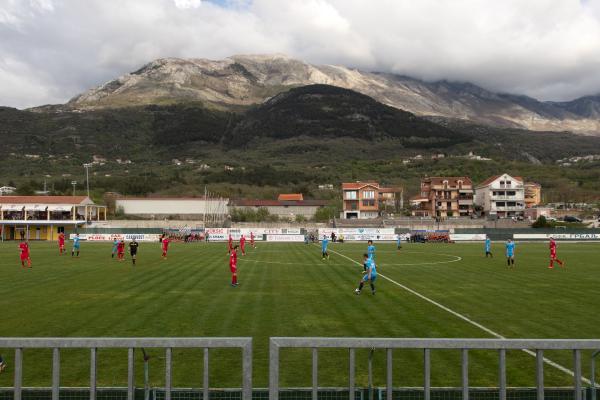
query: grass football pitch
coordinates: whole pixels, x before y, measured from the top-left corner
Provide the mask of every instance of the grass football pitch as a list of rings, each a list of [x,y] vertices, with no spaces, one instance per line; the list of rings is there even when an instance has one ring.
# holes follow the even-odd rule
[[[363,268],[357,264],[366,248],[366,243],[330,244],[331,258],[323,262],[318,245],[260,243],[239,261],[239,287],[231,288],[226,244],[172,243],[167,260],[162,260],[158,243],[141,243],[137,266],[111,259],[111,244],[83,243],[81,257],[59,256],[56,243],[31,243],[32,270],[21,269],[16,242],[0,243],[0,337],[150,337],[251,336],[254,340],[254,387],[268,386],[268,338],[274,336],[492,338],[489,333],[397,285],[395,281],[506,338],[600,338],[600,244],[559,243],[558,254],[567,266],[549,271],[547,243],[517,243],[515,270],[507,270],[502,243],[493,244],[494,259],[485,259],[482,244],[405,244],[399,253],[393,244],[377,244],[376,260],[380,274],[375,297],[367,287],[359,297],[354,292]],[[310,349],[281,350],[281,387],[310,387],[311,363]],[[211,387],[241,387],[241,352],[237,350],[211,350]],[[202,350],[180,349],[173,352],[173,384],[177,387],[201,387],[202,377]],[[127,386],[127,350],[98,350],[98,381],[100,386]],[[320,350],[319,381],[320,386],[347,386],[348,350]],[[89,378],[89,351],[75,349],[61,351],[61,386],[86,386]],[[398,351],[394,352],[394,386],[422,386],[422,350]],[[460,386],[460,351],[432,351],[432,386]],[[51,350],[24,350],[24,386],[51,385]],[[470,380],[472,386],[496,386],[498,358],[495,351],[470,351]],[[508,386],[533,386],[535,381],[535,359],[521,351],[507,352]],[[164,384],[164,350],[150,350],[150,383],[156,387]],[[544,378],[547,386],[572,385],[572,377],[547,365]],[[385,385],[385,350],[374,352],[374,385]],[[357,387],[367,385],[367,351],[357,351]],[[0,387],[12,385],[13,350],[0,349],[9,366],[0,377]],[[572,370],[571,352],[544,352],[547,357]],[[143,382],[142,354],[136,351],[136,382]],[[590,353],[583,352],[584,371],[587,376]]]

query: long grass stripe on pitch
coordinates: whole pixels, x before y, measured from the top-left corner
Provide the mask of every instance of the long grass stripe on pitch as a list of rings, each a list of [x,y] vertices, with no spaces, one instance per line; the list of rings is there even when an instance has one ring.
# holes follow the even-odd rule
[[[491,335],[499,339],[505,339],[507,338],[496,332],[461,314],[410,288],[378,272],[378,275],[399,287],[432,304],[473,325]],[[575,373],[571,370],[545,357],[543,359],[545,363],[557,369],[574,377]],[[345,255],[334,250],[329,249],[329,251],[353,262],[360,266],[360,263]],[[535,352],[527,349],[523,349],[524,352],[535,357],[536,356]],[[582,377],[582,381],[588,384],[592,383],[589,379]]]

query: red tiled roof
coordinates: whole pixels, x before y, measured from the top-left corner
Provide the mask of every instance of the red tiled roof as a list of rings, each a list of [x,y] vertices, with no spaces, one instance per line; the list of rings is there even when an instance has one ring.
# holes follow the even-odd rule
[[[279,194],[278,199],[280,201],[303,201],[303,195],[301,194]]]
[[[370,181],[366,181],[364,182],[360,182],[342,183],[342,189],[345,190],[357,190],[362,188],[366,186],[372,186],[379,189],[379,185],[378,182]]]
[[[496,175],[489,178],[485,180],[477,186],[479,187],[486,186],[490,184],[503,175],[505,174],[499,174],[501,175]],[[519,176],[512,176],[513,179],[523,182],[523,178]]]
[[[77,205],[81,204],[87,200],[91,200],[86,196],[0,196],[0,204],[70,204]]]
[[[280,206],[325,206],[329,203],[324,200],[313,200],[291,201],[268,200],[256,199],[240,199],[232,202],[234,206],[255,207]]]
[[[448,176],[450,177],[431,177],[423,178],[422,181],[427,182],[431,182],[431,184],[437,185],[441,185],[444,181],[448,181],[448,185],[454,186],[458,185],[459,180],[463,182],[463,184],[468,185],[472,185],[472,182],[470,178],[470,177],[465,176],[453,177]]]
[[[379,193],[393,193],[400,192],[401,190],[401,188],[387,187],[380,187],[379,189]]]

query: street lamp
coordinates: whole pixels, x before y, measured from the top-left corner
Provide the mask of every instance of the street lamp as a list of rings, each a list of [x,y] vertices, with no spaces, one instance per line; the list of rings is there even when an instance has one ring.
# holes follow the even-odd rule
[[[89,168],[93,165],[90,163],[84,163],[83,166],[85,168],[86,172],[86,179],[87,193],[87,197],[91,196],[90,195],[89,182]]]
[[[71,184],[73,187],[73,196],[75,196],[75,190],[77,183],[76,179],[75,181],[74,179],[72,182],[71,180]]]

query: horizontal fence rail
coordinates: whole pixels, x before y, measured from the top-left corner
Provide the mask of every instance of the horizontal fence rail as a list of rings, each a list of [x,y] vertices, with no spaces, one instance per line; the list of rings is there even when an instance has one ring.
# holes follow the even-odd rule
[[[90,349],[90,375],[89,400],[96,400],[97,354],[97,349],[116,348],[128,349],[127,358],[128,362],[127,375],[128,379],[127,394],[127,400],[134,400],[135,390],[135,350],[147,348],[165,348],[165,387],[164,400],[171,400],[172,352],[173,348],[204,349],[203,366],[203,400],[209,400],[209,349],[220,348],[238,348],[242,350],[242,400],[252,400],[252,338],[244,337],[240,338],[0,338],[0,348],[11,348],[15,350],[14,371],[13,400],[22,400],[23,354],[23,349],[52,349],[52,400],[59,400],[60,390],[60,349]]]
[[[393,400],[393,349],[423,349],[423,382],[424,400],[431,400],[431,362],[430,355],[432,349],[450,349],[461,350],[462,396],[463,400],[469,400],[469,350],[497,350],[499,359],[498,378],[500,400],[507,400],[506,371],[506,350],[533,350],[536,358],[536,384],[537,400],[544,400],[544,350],[569,350],[573,352],[574,400],[582,400],[582,387],[581,350],[600,350],[600,340],[536,339],[400,339],[378,338],[349,338],[271,337],[269,347],[269,400],[278,400],[280,395],[279,380],[279,354],[281,348],[305,348],[312,349],[312,400],[318,400],[318,348],[340,348],[349,350],[349,400],[354,400],[355,392],[355,349],[370,349],[369,362],[369,389],[372,385],[372,355],[374,349],[386,349],[386,400]],[[596,389],[594,378],[594,356],[592,360],[591,382],[593,397]],[[373,399],[373,393],[369,390],[369,400]]]

